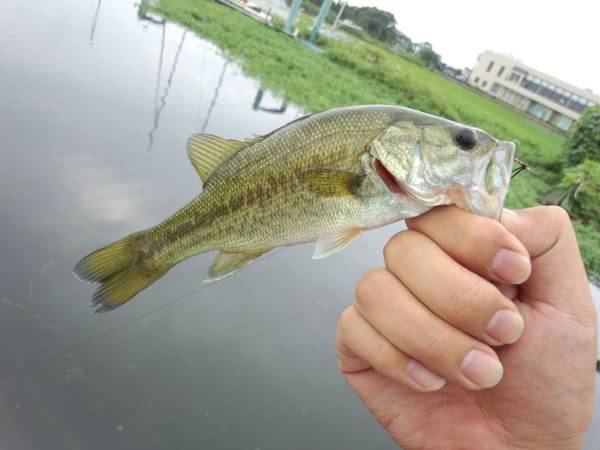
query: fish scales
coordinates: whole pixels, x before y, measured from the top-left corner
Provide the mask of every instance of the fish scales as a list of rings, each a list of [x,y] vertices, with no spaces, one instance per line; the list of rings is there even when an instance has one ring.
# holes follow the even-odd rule
[[[163,249],[170,259],[175,253],[183,258],[203,250],[217,248],[235,250],[262,248],[267,244],[283,245],[296,238],[297,233],[308,234],[305,239],[310,241],[314,234],[334,227],[342,221],[355,218],[363,205],[361,201],[352,198],[347,200],[320,198],[303,187],[298,179],[298,173],[309,167],[328,167],[351,171],[359,169],[361,152],[395,117],[385,110],[364,115],[331,115],[328,120],[316,121],[305,127],[293,126],[278,133],[238,154],[213,174],[202,195],[196,198],[189,206],[189,210],[157,227],[158,235],[162,232],[162,226],[172,229],[182,223],[194,223],[195,216],[201,218],[200,225],[207,219],[209,227],[197,234],[195,227],[189,226],[184,230],[185,236],[173,233],[181,238],[173,245],[172,239],[161,242],[162,248],[156,249],[159,254]],[[242,209],[240,199],[252,192],[257,192],[252,201]],[[326,216],[314,214],[327,207],[332,214]],[[273,166],[277,173],[273,174]]]

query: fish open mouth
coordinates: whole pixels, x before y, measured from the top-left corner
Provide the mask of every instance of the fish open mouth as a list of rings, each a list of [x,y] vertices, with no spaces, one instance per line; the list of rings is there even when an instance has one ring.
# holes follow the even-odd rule
[[[393,193],[402,193],[405,191],[402,187],[391,173],[383,164],[378,158],[374,158],[374,167],[376,172],[381,179],[385,184],[389,191]]]

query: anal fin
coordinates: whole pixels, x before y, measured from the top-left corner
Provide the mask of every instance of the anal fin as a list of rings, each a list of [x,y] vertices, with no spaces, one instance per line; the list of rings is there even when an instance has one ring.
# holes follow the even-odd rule
[[[247,253],[235,253],[222,251],[218,254],[210,268],[204,282],[210,282],[217,281],[226,277],[241,269],[247,265],[253,262],[271,249],[260,249]]]
[[[354,228],[356,229],[347,230],[337,233],[322,235],[316,243],[313,259],[322,259],[342,250],[354,240],[363,230],[360,228]]]

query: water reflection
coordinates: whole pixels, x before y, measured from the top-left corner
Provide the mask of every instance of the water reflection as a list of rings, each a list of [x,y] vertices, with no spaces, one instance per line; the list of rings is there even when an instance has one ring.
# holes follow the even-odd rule
[[[90,36],[89,40],[91,46],[94,42],[95,33],[99,16],[102,3],[102,0],[98,0],[94,15],[93,17],[91,30],[90,32]]]
[[[206,117],[203,124],[201,128],[201,133],[205,133],[207,128],[219,95],[220,90],[229,64],[229,60],[225,60],[215,88],[214,93],[207,112]]]
[[[167,83],[159,104],[157,96],[160,84],[160,74],[162,70],[162,66],[164,47],[165,28],[163,24],[163,30],[161,42],[161,51],[159,61],[159,72],[157,78],[157,87],[155,91],[155,104],[153,128],[149,131],[149,138],[148,151],[150,151],[154,143],[154,135],[159,127],[161,113],[165,106],[177,67],[179,59],[185,40],[187,33],[185,30],[181,33],[181,39],[177,48],[167,80]]]
[[[262,105],[263,97],[264,99],[265,89],[261,86],[258,90],[255,99],[253,103],[253,110],[258,110],[271,113],[280,114],[284,113],[287,109],[287,101],[283,100],[280,107],[274,108],[266,107]]]

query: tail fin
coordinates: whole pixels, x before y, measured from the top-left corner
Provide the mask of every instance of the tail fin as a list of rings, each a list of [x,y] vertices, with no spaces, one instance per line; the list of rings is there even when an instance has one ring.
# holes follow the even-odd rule
[[[127,302],[138,293],[149,286],[165,274],[169,269],[160,269],[150,270],[142,266],[136,258],[137,244],[144,232],[133,234],[123,239],[89,254],[80,261],[74,269],[74,273],[83,280],[100,284],[93,297],[92,304],[96,308],[96,312],[104,312],[112,310]]]

